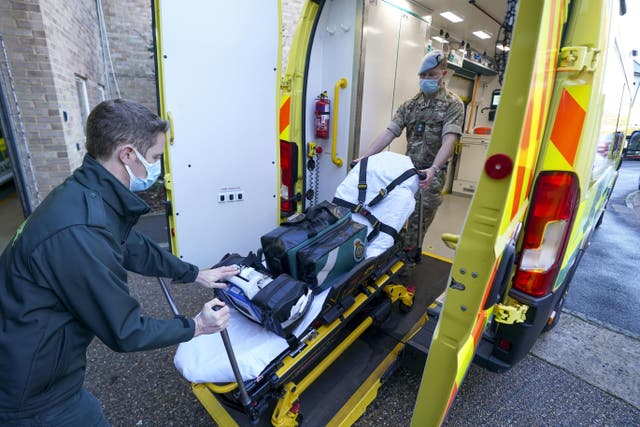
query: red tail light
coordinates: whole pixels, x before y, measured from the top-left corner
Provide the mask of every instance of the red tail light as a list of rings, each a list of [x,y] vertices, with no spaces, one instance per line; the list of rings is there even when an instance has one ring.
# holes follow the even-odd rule
[[[551,291],[559,270],[579,203],[579,188],[577,176],[570,172],[544,172],[539,175],[536,183],[526,224],[522,252],[514,282],[514,288],[536,297],[546,295]]]
[[[297,164],[298,152],[296,144],[281,139],[280,144],[280,157],[281,179],[280,198],[281,196],[281,214],[287,216],[295,212],[296,210],[295,183],[297,179],[298,168]]]

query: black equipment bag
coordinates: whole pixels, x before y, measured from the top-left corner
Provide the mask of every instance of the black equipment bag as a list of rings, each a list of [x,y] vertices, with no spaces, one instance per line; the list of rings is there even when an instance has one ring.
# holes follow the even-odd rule
[[[317,294],[339,282],[344,274],[350,271],[353,267],[364,259],[366,246],[367,226],[350,220],[325,233],[320,237],[297,252],[298,278],[308,283],[313,291]]]
[[[304,213],[293,215],[283,224],[261,237],[261,244],[267,266],[270,272],[275,275],[286,273],[298,279],[296,255],[300,249],[334,228],[350,219],[351,213],[348,208],[338,206],[328,201],[324,201],[307,209]]]
[[[218,295],[226,302],[250,319],[282,337],[289,340],[294,329],[307,312],[313,300],[313,293],[309,288],[307,284],[286,274],[281,274],[274,278],[264,269],[257,255],[251,253],[246,257],[236,254],[227,255],[215,267],[231,265],[237,265],[240,269],[239,273],[234,277],[227,279],[227,289],[218,289]]]

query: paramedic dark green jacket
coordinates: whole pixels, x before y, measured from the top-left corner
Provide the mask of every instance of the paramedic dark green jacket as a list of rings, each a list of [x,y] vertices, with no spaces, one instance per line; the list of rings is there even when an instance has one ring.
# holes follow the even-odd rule
[[[86,348],[95,336],[115,351],[126,352],[159,348],[190,340],[194,334],[194,322],[190,319],[159,320],[143,316],[138,302],[130,295],[127,283],[127,270],[144,275],[169,277],[182,282],[194,282],[198,273],[197,267],[181,261],[132,228],[141,214],[149,211],[148,205],[120,182],[88,154],[82,166],[48,196],[21,227],[0,258],[0,420],[33,415],[56,405],[79,391],[83,383],[86,363]]]

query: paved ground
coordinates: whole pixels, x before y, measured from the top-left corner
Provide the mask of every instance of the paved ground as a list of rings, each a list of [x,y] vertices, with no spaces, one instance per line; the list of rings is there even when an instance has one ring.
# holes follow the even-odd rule
[[[637,247],[639,229],[632,216],[638,214],[637,180],[640,173],[640,162],[624,163],[610,207],[572,283],[566,310],[557,327],[538,341],[531,354],[506,374],[497,374],[472,366],[451,409],[446,426],[507,425],[524,426],[640,426],[640,371],[640,343],[637,331],[640,315],[634,307],[639,307],[637,279],[639,267]],[[172,359],[176,348],[130,354],[114,353],[95,340],[88,351],[89,363],[86,386],[102,401],[106,415],[114,426],[206,426],[214,424],[191,392],[188,384],[173,367]],[[400,369],[384,383],[376,400],[356,426],[404,426],[409,425],[420,379],[408,370]],[[171,313],[155,280],[131,275],[131,291],[141,301],[145,312],[157,317],[170,317]],[[187,315],[194,315],[211,293],[195,285],[173,285],[174,296],[181,311]],[[304,425],[314,425],[309,419]],[[603,273],[610,267],[615,271]]]

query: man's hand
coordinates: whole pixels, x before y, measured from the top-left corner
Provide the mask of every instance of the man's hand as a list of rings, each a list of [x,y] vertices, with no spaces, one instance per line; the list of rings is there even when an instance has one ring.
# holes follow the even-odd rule
[[[201,312],[194,318],[195,324],[195,330],[194,337],[204,334],[210,334],[222,331],[226,328],[230,318],[230,312],[228,307],[221,301],[216,298],[213,299],[205,304]],[[219,310],[214,310],[214,307],[219,307]]]
[[[198,275],[195,282],[207,288],[223,288],[223,289],[227,287],[226,283],[218,282],[234,275],[238,273],[238,269],[234,266],[224,266],[219,268],[203,270],[199,271]]]
[[[420,180],[419,182],[419,186],[422,190],[423,189],[428,187],[431,181],[435,176],[437,171],[436,172],[436,168],[432,166],[432,167],[429,168],[424,170],[418,171],[425,174],[426,176],[424,180]]]

